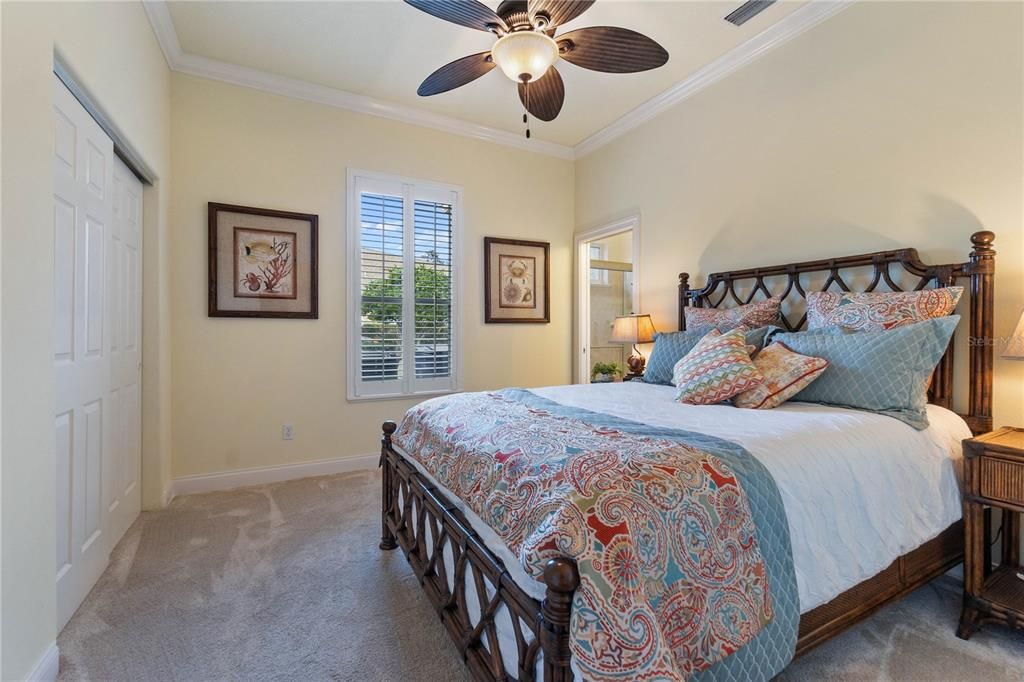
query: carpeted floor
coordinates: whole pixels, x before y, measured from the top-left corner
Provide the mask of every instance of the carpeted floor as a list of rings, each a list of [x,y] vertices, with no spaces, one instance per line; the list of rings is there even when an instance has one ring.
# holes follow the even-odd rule
[[[460,658],[400,553],[377,550],[379,531],[379,479],[375,471],[297,481],[178,499],[165,511],[143,514],[114,551],[109,568],[59,638],[62,680],[390,680],[438,682],[469,679]],[[967,643],[953,636],[959,610],[958,584],[942,578],[789,666],[781,680],[1024,680],[1024,636],[989,626]]]

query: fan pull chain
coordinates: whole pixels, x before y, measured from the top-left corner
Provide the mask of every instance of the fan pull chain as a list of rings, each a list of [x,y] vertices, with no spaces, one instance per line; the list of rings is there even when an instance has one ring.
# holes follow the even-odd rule
[[[529,109],[530,85],[529,81],[526,81],[524,85],[525,95],[525,107],[523,117],[523,122],[526,126],[525,135],[527,139],[530,139],[531,135],[528,116]]]

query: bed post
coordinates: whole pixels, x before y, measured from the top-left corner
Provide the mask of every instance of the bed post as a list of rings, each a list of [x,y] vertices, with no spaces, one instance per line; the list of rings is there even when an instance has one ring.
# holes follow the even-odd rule
[[[379,465],[382,469],[382,484],[381,513],[382,533],[379,548],[383,550],[392,550],[397,548],[396,538],[388,527],[388,514],[390,510],[392,486],[391,482],[392,472],[392,467],[387,454],[391,450],[392,442],[392,436],[398,427],[394,421],[387,420],[382,425],[383,436],[381,442],[381,456]]]
[[[678,310],[678,327],[680,331],[685,330],[685,308],[688,304],[688,297],[686,294],[689,288],[689,273],[683,272],[678,275],[679,286],[678,301],[679,301]]]
[[[571,654],[569,647],[571,608],[574,592],[579,584],[579,576],[574,560],[559,557],[551,559],[546,562],[544,570],[544,581],[547,587],[546,596],[541,605],[539,637],[544,656],[544,682],[571,682],[574,677],[570,666]]]
[[[968,414],[972,419],[971,428],[977,434],[992,430],[992,399],[994,340],[994,284],[995,252],[992,246],[995,236],[992,231],[979,231],[970,236],[973,246],[970,256],[970,267],[969,272],[971,284],[969,361],[970,385]]]

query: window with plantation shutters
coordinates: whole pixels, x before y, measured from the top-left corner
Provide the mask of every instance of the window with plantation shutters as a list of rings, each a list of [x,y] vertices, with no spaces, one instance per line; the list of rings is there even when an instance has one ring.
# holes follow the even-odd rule
[[[458,355],[459,327],[457,297],[457,248],[461,206],[461,189],[423,181],[353,171],[349,173],[348,194],[349,218],[348,240],[349,292],[349,399],[380,398],[430,394],[459,390]]]

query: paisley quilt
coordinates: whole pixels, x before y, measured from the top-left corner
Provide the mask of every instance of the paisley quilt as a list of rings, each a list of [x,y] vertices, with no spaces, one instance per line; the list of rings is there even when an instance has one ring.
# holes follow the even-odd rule
[[[655,428],[605,415],[563,406],[519,388],[492,393],[466,393],[426,401],[408,412],[394,435],[394,443],[473,510],[500,537],[530,575],[541,581],[545,560],[559,555],[576,559],[581,581],[573,602],[571,641],[574,671],[585,680],[769,679],[783,668],[793,655],[799,618],[787,524],[778,491],[766,469],[739,446],[700,434]]]

